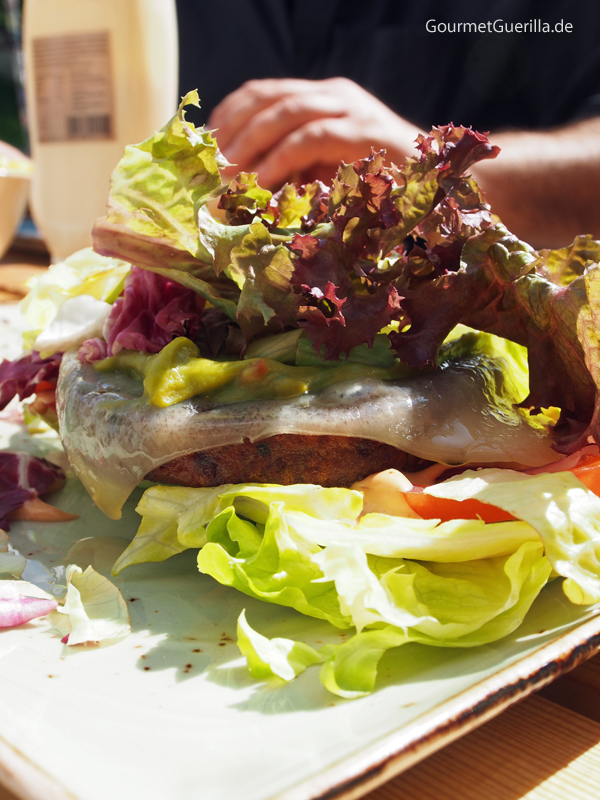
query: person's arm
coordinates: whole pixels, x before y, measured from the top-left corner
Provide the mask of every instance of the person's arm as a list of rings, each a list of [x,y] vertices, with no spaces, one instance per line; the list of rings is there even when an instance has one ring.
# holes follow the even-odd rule
[[[278,189],[286,179],[331,178],[341,160],[348,162],[368,156],[372,147],[387,150],[388,159],[401,165],[408,155],[415,155],[414,141],[420,131],[356,84],[343,77],[321,81],[275,79],[250,81],[228,96],[213,112],[208,125],[219,129],[218,139],[225,156],[238,167],[229,171],[232,177],[237,170],[258,171],[260,184]],[[493,210],[513,233],[536,247],[558,247],[568,245],[578,233],[589,233],[600,237],[600,117],[566,126],[559,130],[540,132],[509,132],[490,135],[490,141],[503,149],[497,158],[479,163],[472,170]]]
[[[589,233],[600,238],[600,117],[568,125],[558,130],[542,132],[509,132],[489,135],[490,141],[501,147],[501,153],[496,159],[479,163],[471,171],[485,193],[492,210],[499,215],[508,229],[535,247],[561,247],[570,243],[576,234]]]

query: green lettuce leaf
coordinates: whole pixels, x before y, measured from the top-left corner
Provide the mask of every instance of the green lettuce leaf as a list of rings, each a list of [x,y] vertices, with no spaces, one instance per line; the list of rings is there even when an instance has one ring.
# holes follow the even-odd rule
[[[566,578],[563,588],[568,598],[576,604],[587,604],[600,601],[600,498],[590,491],[570,471],[529,475],[509,470],[484,469],[476,472],[470,471],[424,490],[435,496],[460,500],[474,498],[497,506],[526,521],[537,531],[544,546],[547,557],[556,573]]]
[[[321,663],[321,679],[326,688],[343,697],[358,697],[374,689],[379,661],[384,651],[411,641],[438,647],[474,647],[498,640],[516,629],[553,572],[565,577],[564,591],[575,604],[600,601],[600,560],[595,553],[600,535],[600,501],[570,473],[529,475],[508,470],[470,471],[425,490],[434,495],[459,500],[473,497],[503,508],[519,518],[512,522],[486,524],[478,520],[455,520],[449,523],[376,514],[362,515],[362,495],[358,491],[310,486],[243,485],[210,488],[154,487],[147,491],[139,508],[144,517],[139,533],[116,567],[145,560],[159,560],[189,547],[199,548],[198,570],[254,598],[296,609],[300,613],[329,621],[334,627],[357,631],[341,645],[327,645],[317,650],[293,639],[269,639],[251,627],[243,614],[238,625],[239,643],[254,678],[290,680],[309,666]]]
[[[248,668],[252,676],[259,680],[267,679],[275,677],[285,681],[291,680],[302,672],[308,667],[322,662],[324,658],[316,651],[304,643],[282,638],[268,639],[251,628],[246,619],[245,611],[241,612],[237,625],[238,645],[243,655],[247,658]]]
[[[327,203],[328,190],[321,182],[317,181],[305,185],[300,189],[292,184],[285,184],[275,197],[276,206],[279,213],[278,227],[284,229],[295,229],[303,227],[311,227],[311,223],[317,224],[324,218],[326,210],[323,206]]]
[[[241,627],[242,641],[240,645],[254,677],[262,679],[275,675],[289,681],[308,665],[324,661],[320,676],[322,683],[329,691],[347,698],[356,698],[374,690],[379,660],[385,651],[411,641],[442,647],[473,647],[503,638],[517,628],[551,573],[551,566],[544,554],[540,541],[524,543],[509,556],[455,564],[418,563],[400,559],[377,559],[369,562],[357,546],[339,544],[325,547],[319,560],[327,576],[333,577],[340,597],[340,606],[351,613],[359,632],[341,645],[326,645],[318,651],[288,639],[267,640],[251,629],[244,617]]]
[[[488,558],[513,553],[523,543],[529,541],[539,542],[539,536],[533,526],[519,520],[499,523],[485,523],[481,520],[453,520],[442,523],[438,520],[430,520],[391,516],[380,513],[366,514],[355,524],[332,520],[323,520],[302,512],[283,509],[281,516],[287,526],[297,536],[324,547],[335,542],[356,545],[366,554],[391,558],[404,558],[440,562],[457,562]]]
[[[94,247],[99,252],[110,256],[114,251],[127,252],[127,259],[140,266],[166,266],[189,269],[198,261],[211,264],[211,255],[199,240],[197,222],[199,210],[212,198],[219,196],[225,188],[219,171],[227,164],[210,132],[199,129],[185,120],[184,105],[199,105],[198,93],[193,90],[183,98],[177,114],[158,132],[138,145],[130,145],[112,174],[106,219],[96,224],[94,231]]]
[[[66,570],[67,592],[60,606],[48,615],[54,627],[62,637],[68,637],[66,643],[70,646],[81,644],[97,644],[104,641],[120,639],[128,635],[131,631],[127,605],[117,587],[108,579],[98,573],[89,565],[85,571],[75,565],[69,565]]]
[[[221,196],[218,207],[225,210],[228,223],[234,226],[250,223],[257,214],[266,212],[270,203],[272,196],[271,192],[260,187],[257,182],[257,173],[240,172]]]
[[[33,332],[31,344],[39,332],[49,326],[55,317],[60,306],[67,300],[75,296],[86,295],[112,303],[122,288],[124,280],[130,270],[130,264],[119,259],[101,256],[90,248],[86,248],[71,255],[65,261],[51,265],[46,272],[30,280],[30,291],[20,304],[22,314]]]
[[[313,343],[310,339],[302,337],[298,340],[297,347],[296,364],[306,366],[338,366],[340,362],[349,362],[385,368],[391,368],[398,360],[387,335],[380,333],[375,335],[371,348],[366,344],[359,345],[351,349],[347,356],[341,355],[339,360],[333,361],[327,361],[317,352]]]
[[[178,535],[179,518],[190,508],[197,506],[199,493],[206,501],[206,490],[172,486],[154,486],[144,492],[136,510],[142,517],[142,521],[133,540],[113,565],[112,574],[116,575],[127,566],[139,563],[163,561],[193,546],[202,546],[202,539],[196,539],[193,545],[180,542]]]
[[[287,486],[246,484],[230,485],[226,484],[217,487],[197,488],[170,486],[153,486],[145,491],[136,509],[143,518],[135,537],[113,566],[113,576],[131,564],[165,560],[189,548],[201,548],[207,541],[207,526],[223,511],[233,507],[246,518],[264,524],[269,516],[271,503],[283,502],[290,511],[301,511],[323,520],[348,520],[357,518],[362,509],[362,497],[360,493],[346,489],[326,488],[314,485],[295,485]]]
[[[526,348],[506,338],[476,330],[459,323],[449,334],[439,351],[438,365],[455,359],[474,358],[485,359],[495,371],[496,382],[502,384],[503,390],[513,403],[520,403],[526,398],[529,391],[529,375],[528,354]],[[500,395],[501,391],[495,390],[496,394]]]
[[[290,283],[294,268],[291,251],[282,245],[274,245],[270,234],[261,222],[257,221],[250,225],[248,232],[241,242],[230,250],[231,264],[226,272],[241,290],[237,308],[238,321],[247,342],[273,322],[276,329],[282,329],[287,326],[295,327],[298,308],[298,299],[290,290]]]
[[[209,574],[222,584],[230,586],[254,598],[294,608],[301,613],[326,620],[338,628],[351,627],[351,620],[341,612],[336,591],[332,582],[320,582],[324,575],[310,557],[319,550],[318,545],[311,546],[293,536],[280,522],[277,505],[273,505],[263,531],[236,515],[233,507],[226,509],[214,519],[207,529],[208,542],[198,553],[198,566],[201,572]]]
[[[341,645],[324,648],[319,653],[328,657],[321,670],[321,682],[331,692],[347,698],[359,697],[374,690],[379,660],[385,651],[411,641],[442,647],[474,647],[500,639],[517,629],[551,573],[551,567],[540,544],[530,542],[521,546],[517,552],[505,559],[495,559],[458,565],[421,565],[413,561],[407,574],[393,570],[386,572],[383,577],[396,602],[404,602],[428,613],[424,623],[404,631],[392,625],[364,630]]]

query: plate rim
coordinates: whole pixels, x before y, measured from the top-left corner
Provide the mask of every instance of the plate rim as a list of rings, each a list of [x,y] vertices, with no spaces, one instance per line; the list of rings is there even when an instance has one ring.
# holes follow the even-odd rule
[[[395,777],[425,758],[496,716],[510,706],[545,686],[593,656],[600,651],[600,608],[590,618],[576,624],[569,630],[507,666],[447,699],[358,752],[346,757],[319,773],[281,792],[269,796],[264,800],[356,800]],[[448,715],[449,705],[453,712]]]

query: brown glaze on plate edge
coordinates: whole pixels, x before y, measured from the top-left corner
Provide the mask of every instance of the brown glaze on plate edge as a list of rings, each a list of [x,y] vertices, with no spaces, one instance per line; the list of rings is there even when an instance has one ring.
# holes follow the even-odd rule
[[[445,701],[378,742],[303,783],[281,793],[271,796],[268,800],[356,800],[438,750],[499,714],[506,708],[568,672],[600,651],[600,608],[592,618],[577,625],[566,633],[523,658]]]

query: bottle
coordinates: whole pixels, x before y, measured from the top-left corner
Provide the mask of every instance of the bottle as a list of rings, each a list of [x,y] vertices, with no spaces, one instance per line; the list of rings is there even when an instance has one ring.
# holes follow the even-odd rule
[[[54,262],[62,260],[77,250],[91,245],[91,231],[94,221],[105,214],[110,174],[123,154],[125,145],[144,140],[165,124],[177,109],[178,50],[175,0],[26,0],[23,29],[28,124],[31,152],[35,167],[31,195],[31,212]]]

